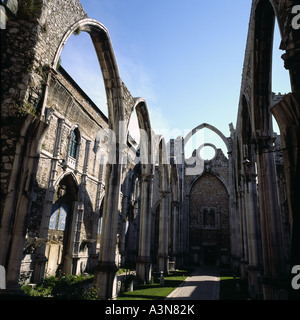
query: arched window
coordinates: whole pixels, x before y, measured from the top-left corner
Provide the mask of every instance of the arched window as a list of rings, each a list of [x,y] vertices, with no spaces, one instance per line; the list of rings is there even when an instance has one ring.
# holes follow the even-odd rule
[[[54,203],[52,207],[52,212],[49,224],[49,229],[54,230],[64,231],[65,229],[67,213],[68,213],[69,207],[67,204]]]
[[[209,215],[209,211],[206,209],[204,209],[203,212],[203,226],[208,226]]]
[[[79,142],[79,136],[78,129],[76,129],[71,132],[70,143],[69,152],[69,156],[76,158],[77,154],[77,150]]]
[[[219,229],[220,227],[220,211],[215,208],[202,208],[200,212],[200,222],[201,228],[206,229]]]

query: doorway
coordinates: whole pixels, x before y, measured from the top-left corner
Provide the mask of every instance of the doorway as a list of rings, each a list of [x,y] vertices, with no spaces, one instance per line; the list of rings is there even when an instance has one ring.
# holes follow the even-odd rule
[[[203,259],[204,265],[216,265],[216,247],[214,246],[205,246],[203,249]]]
[[[72,241],[74,230],[72,230],[72,222],[74,215],[73,213],[77,199],[78,188],[74,180],[71,175],[67,175],[62,179],[57,187],[52,206],[48,232],[48,242],[46,250],[46,255],[48,260],[46,269],[46,273],[51,276],[54,276],[62,272],[67,274],[72,273]]]

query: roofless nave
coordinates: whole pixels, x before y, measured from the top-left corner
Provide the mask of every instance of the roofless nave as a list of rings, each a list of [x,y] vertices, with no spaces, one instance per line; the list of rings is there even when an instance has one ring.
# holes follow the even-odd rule
[[[188,264],[204,265],[209,264],[230,268],[248,280],[250,296],[254,299],[276,299],[293,298],[298,292],[291,287],[291,267],[300,265],[299,142],[300,99],[299,60],[300,44],[299,31],[294,28],[295,14],[295,1],[254,0],[252,5],[236,126],[230,125],[231,134],[229,138],[208,124],[201,124],[186,137],[168,141],[153,132],[145,98],[133,98],[121,79],[108,30],[99,22],[88,18],[79,1],[36,1],[20,0],[17,7],[6,1],[0,5],[7,15],[6,28],[1,30],[2,51],[1,80],[2,128],[0,263],[6,270],[5,294],[17,292],[23,282],[37,282],[49,275],[54,275],[58,272],[77,274],[93,272],[101,299],[113,298],[117,295],[116,272],[119,267],[130,265],[136,270],[138,278],[149,282],[153,271],[167,271]],[[71,35],[80,31],[89,33],[95,48],[103,76],[108,106],[108,119],[101,112],[62,68],[57,68],[61,51]],[[275,98],[271,92],[272,46],[275,17],[277,18],[282,39],[283,61],[290,74],[292,93]],[[184,154],[184,145],[191,136],[205,127],[220,136],[227,148],[228,154],[210,144],[200,146],[188,160]],[[126,135],[132,112],[136,112],[141,133],[140,145]],[[200,150],[208,145],[215,149],[215,156],[210,160],[202,160]],[[271,114],[275,115],[280,131],[280,137],[273,134]]]

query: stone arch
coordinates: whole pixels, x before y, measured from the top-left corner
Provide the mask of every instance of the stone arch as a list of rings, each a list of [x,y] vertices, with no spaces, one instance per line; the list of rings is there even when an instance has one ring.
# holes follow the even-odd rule
[[[177,164],[175,163],[171,165],[170,174],[171,189],[172,195],[172,200],[175,201],[180,201],[180,197],[179,178],[179,169]]]
[[[99,261],[94,278],[95,284],[104,289],[99,292],[99,298],[106,299],[114,297],[116,292],[114,286],[117,268],[115,258],[115,253],[117,242],[118,223],[122,169],[122,154],[126,145],[126,139],[124,121],[125,123],[125,116],[123,87],[112,45],[108,31],[103,24],[95,20],[88,18],[83,18],[73,24],[64,35],[59,45],[52,63],[52,67],[55,68],[63,48],[66,42],[73,33],[77,30],[89,33],[95,48],[101,70],[106,92],[108,111],[108,122],[111,141],[115,142],[114,146],[109,149],[108,162],[106,166],[107,171],[106,180],[106,195],[104,199],[103,220],[103,241],[100,248]]]
[[[226,146],[228,152],[231,152],[231,147],[227,139],[222,132],[215,127],[211,125],[206,123],[202,123],[189,132],[186,136],[184,140],[184,145],[185,147],[190,138],[194,135],[200,130],[204,128],[205,128],[209,129],[215,133],[222,139]]]
[[[141,190],[141,201],[140,228],[138,256],[136,268],[137,270],[137,276],[144,281],[149,282],[151,278],[151,252],[150,248],[151,240],[151,222],[152,218],[151,211],[151,207],[153,188],[154,167],[152,158],[153,156],[153,150],[152,131],[150,119],[146,101],[145,99],[139,97],[134,99],[134,106],[132,110],[136,111],[140,133],[140,154],[141,176],[142,181]]]
[[[159,175],[160,179],[159,181],[160,191],[163,192],[170,192],[170,173],[169,156],[167,150],[167,146],[165,142],[165,139],[162,135],[159,139],[158,144],[158,155]]]
[[[251,137],[252,132],[251,121],[251,116],[248,99],[247,99],[245,94],[243,94],[241,100],[241,107],[242,129],[242,140],[245,144]]]
[[[108,112],[109,123],[110,129],[115,130],[116,135],[118,135],[119,121],[124,121],[125,115],[122,99],[123,95],[123,87],[110,37],[108,31],[104,25],[94,19],[86,18],[78,21],[71,26],[64,35],[57,50],[51,66],[55,69],[64,46],[69,38],[77,29],[89,33],[93,42],[101,69],[107,96]]]
[[[268,107],[271,105],[271,84],[272,80],[271,76],[272,64],[272,58],[273,38],[275,22],[275,14],[273,6],[269,0],[260,0],[255,7],[254,32],[253,48],[254,52],[253,63],[253,108],[254,130],[260,135],[265,135],[272,134],[272,128],[271,115]]]
[[[251,113],[250,106],[245,95],[243,93],[241,101],[241,130],[242,134],[240,142],[243,144],[242,149],[242,154],[238,156],[242,157],[242,161],[246,159],[248,159],[251,161],[253,151],[252,148],[252,128]]]
[[[213,175],[222,183],[228,194],[229,196],[230,194],[230,189],[229,185],[226,180],[222,177],[213,172],[209,172]],[[190,183],[187,189],[187,193],[188,195],[190,194],[193,187],[201,177],[202,177],[206,174],[204,171],[203,173],[195,177]]]
[[[53,199],[51,211],[48,220],[48,236],[49,242],[47,243],[46,254],[47,262],[46,273],[50,275],[55,275],[60,270],[65,273],[68,274],[75,272],[73,262],[72,255],[74,248],[74,233],[73,226],[76,219],[77,212],[78,194],[79,188],[76,179],[72,173],[66,173],[56,180],[55,191]]]
[[[69,171],[62,173],[56,180],[53,186],[55,190],[59,184],[66,176],[70,176],[73,180],[77,188],[79,187],[79,184],[77,179],[76,176],[73,171]]]
[[[25,236],[24,227],[30,213],[30,189],[33,185],[42,146],[42,139],[46,133],[48,127],[46,123],[37,120],[35,116],[29,114],[24,121],[19,122],[18,118],[14,119],[16,126],[20,126],[20,133],[16,140],[16,154],[13,162],[13,166],[10,183],[10,188],[3,205],[0,230],[0,241],[1,245],[0,256],[0,264],[4,266],[7,270],[6,279],[6,289],[15,288],[18,286],[21,264],[25,242]]]
[[[241,198],[242,215],[247,213],[247,219],[243,219],[244,229],[249,231],[248,239],[251,245],[246,247],[249,265],[258,266],[263,261],[264,275],[275,278],[286,274],[286,268],[284,258],[284,246],[282,238],[282,228],[280,220],[280,209],[278,197],[275,162],[273,150],[273,129],[270,108],[272,104],[272,71],[273,41],[276,16],[282,40],[281,48],[286,50],[289,45],[290,38],[288,27],[283,27],[289,14],[285,15],[289,6],[288,2],[278,4],[273,1],[265,0],[253,1],[249,27],[241,94],[238,118],[238,132],[241,136],[239,144],[240,149],[237,161],[243,175],[240,180],[241,192],[245,191]],[[243,164],[244,149],[244,145],[251,148],[250,153],[255,153],[255,159],[258,166],[254,169],[252,165],[248,169]],[[274,299],[275,289],[264,286],[264,298],[269,299]],[[260,232],[262,245],[262,260],[260,257],[259,244],[260,240],[259,236]],[[250,275],[251,286],[256,286]],[[259,217],[257,213],[257,200],[259,207]],[[256,200],[256,191],[259,195]],[[257,191],[257,182],[259,186]]]
[[[207,264],[221,264],[228,265],[229,263],[231,249],[230,236],[230,210],[229,203],[230,195],[228,186],[222,179],[212,172],[206,172],[198,176],[192,182],[188,191],[189,197],[189,242],[191,257],[194,263]]]
[[[138,121],[139,127],[142,132],[140,143],[141,150],[142,170],[142,174],[154,174],[154,166],[150,166],[153,164],[153,147],[152,130],[150,118],[148,109],[146,101],[144,98],[135,98],[135,104],[133,109],[135,109],[137,114]]]

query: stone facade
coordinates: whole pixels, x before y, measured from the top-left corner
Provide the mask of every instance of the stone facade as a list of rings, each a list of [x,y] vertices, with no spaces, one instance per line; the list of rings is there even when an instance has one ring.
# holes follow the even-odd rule
[[[220,162],[223,162],[222,171],[226,170],[227,182],[228,184],[228,158],[227,160],[219,148],[217,155],[214,160],[205,162],[205,171],[198,177],[191,182],[187,178],[187,182],[192,186],[189,195],[189,223],[190,251],[193,256],[194,262],[202,264],[225,265],[229,265],[230,257],[230,243],[229,206],[229,194],[224,184],[217,175],[220,168]],[[219,161],[219,168],[215,163]]]

